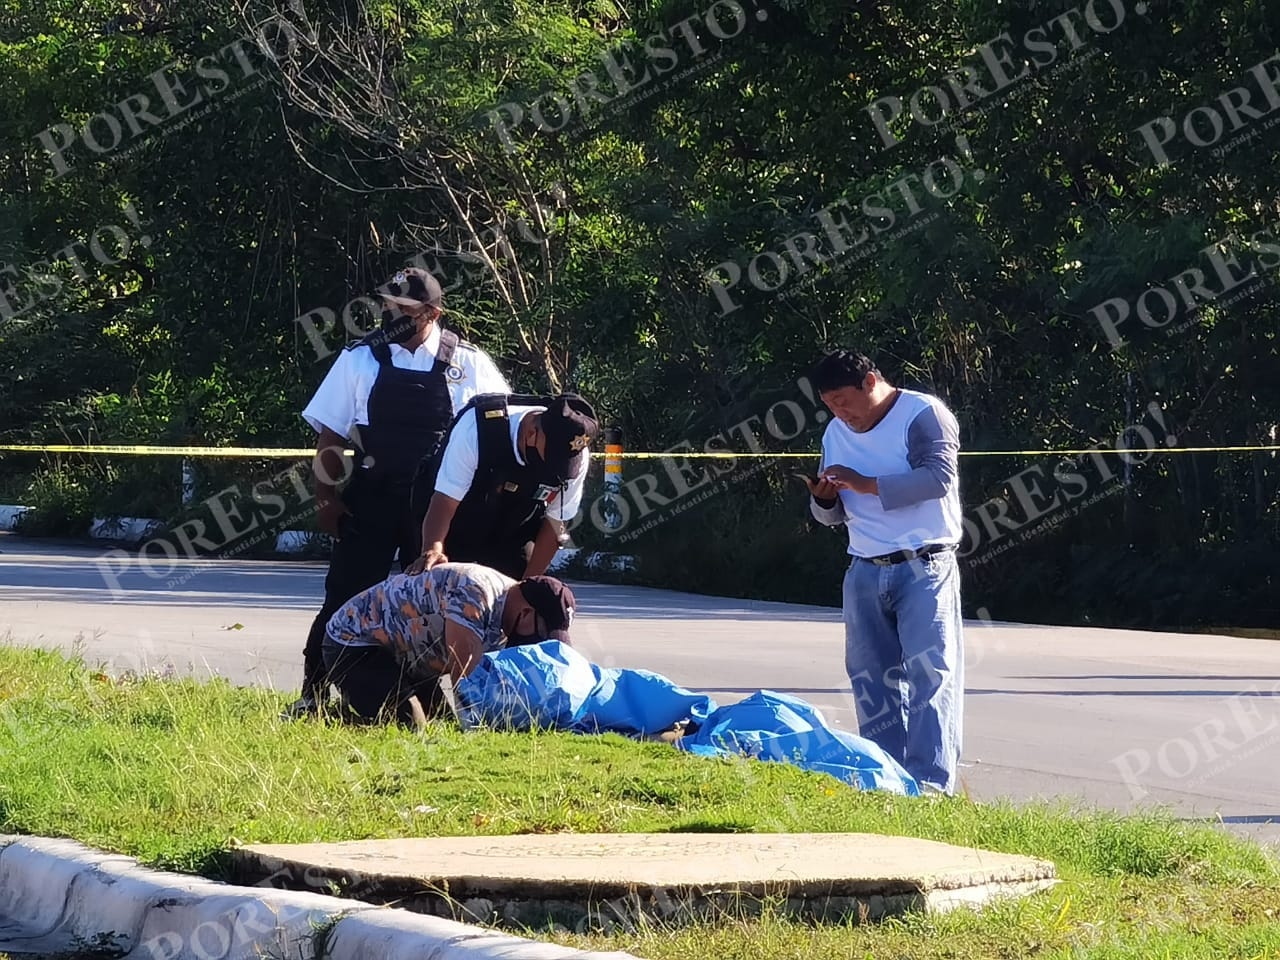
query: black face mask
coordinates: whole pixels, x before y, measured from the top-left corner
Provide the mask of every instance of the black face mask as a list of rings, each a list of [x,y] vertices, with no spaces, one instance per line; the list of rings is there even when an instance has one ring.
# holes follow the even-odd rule
[[[532,631],[529,633],[511,632],[508,636],[507,646],[515,646],[540,643],[545,638],[539,635],[538,631],[541,624],[541,618],[535,615],[533,619]]]
[[[413,338],[417,331],[416,321],[406,315],[394,313],[388,309],[384,309],[381,313],[381,328],[390,343],[402,344]]]
[[[516,646],[540,643],[544,639],[535,633],[531,634],[522,634],[514,633],[508,636],[508,646],[512,647]]]

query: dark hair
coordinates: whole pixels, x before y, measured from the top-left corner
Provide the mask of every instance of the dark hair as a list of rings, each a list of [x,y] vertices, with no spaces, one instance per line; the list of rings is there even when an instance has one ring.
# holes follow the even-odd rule
[[[850,386],[862,389],[868,374],[873,372],[879,374],[879,371],[871,360],[863,354],[845,350],[838,350],[824,356],[814,367],[811,377],[815,390],[820,394]]]

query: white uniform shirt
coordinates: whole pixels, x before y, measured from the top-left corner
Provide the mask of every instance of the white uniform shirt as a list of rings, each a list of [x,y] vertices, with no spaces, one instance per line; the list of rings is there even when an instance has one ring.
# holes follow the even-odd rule
[[[458,422],[450,435],[437,477],[435,490],[453,499],[461,501],[471,488],[479,463],[478,429],[475,416],[467,416]],[[551,496],[546,513],[547,517],[569,523],[577,514],[582,501],[587,471],[585,462],[578,476],[568,480],[564,497],[558,488]],[[525,462],[519,451],[518,438],[520,424],[526,414],[545,411],[543,406],[510,405],[509,410],[510,441],[518,463],[524,466]],[[577,455],[584,460],[590,455],[586,449]]]
[[[368,426],[368,399],[380,368],[371,348],[362,346],[341,351],[301,416],[319,433],[322,427],[327,427],[342,437],[350,439],[354,426]],[[481,393],[511,393],[510,387],[491,359],[482,350],[460,341],[453,354],[451,369],[445,373],[454,415],[474,396]],[[421,371],[431,371],[441,342],[441,326],[434,323],[427,338],[414,352],[398,344],[390,344],[391,364],[399,368]]]

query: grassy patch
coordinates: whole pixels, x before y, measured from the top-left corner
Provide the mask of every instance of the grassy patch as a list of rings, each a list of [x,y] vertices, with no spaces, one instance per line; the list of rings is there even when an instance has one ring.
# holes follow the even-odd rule
[[[786,765],[691,758],[664,744],[639,744],[617,736],[466,734],[444,725],[418,736],[396,730],[277,721],[286,698],[270,692],[187,680],[116,680],[61,654],[0,647],[0,831],[71,837],[164,867],[219,876],[224,851],[236,843],[564,831],[852,831],[908,835],[1048,858],[1066,881],[1051,892],[986,911],[860,927],[813,927],[776,918],[682,929],[620,930],[605,938],[546,934],[562,943],[627,950],[648,958],[1001,957],[1280,957],[1280,880],[1269,854],[1218,831],[1154,816],[1134,818],[1048,806],[979,805],[963,799],[923,800],[860,792]]]
[[[1280,630],[1261,628],[1242,628],[1226,626],[1220,627],[1193,627],[1185,628],[1185,632],[1254,639],[1262,639],[1275,640],[1280,639]]]

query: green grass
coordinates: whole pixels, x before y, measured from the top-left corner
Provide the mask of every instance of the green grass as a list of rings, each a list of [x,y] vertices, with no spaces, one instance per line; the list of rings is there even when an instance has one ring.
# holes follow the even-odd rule
[[[184,680],[116,680],[62,654],[0,647],[0,832],[67,836],[160,866],[219,877],[227,848],[239,843],[561,831],[860,831],[914,836],[1051,859],[1064,882],[1054,890],[983,911],[862,926],[817,927],[772,916],[678,929],[649,928],[588,937],[553,932],[537,935],[580,946],[626,950],[653,960],[752,958],[1126,958],[1280,958],[1280,876],[1270,854],[1219,831],[1153,815],[1136,818],[1050,806],[979,805],[964,799],[924,800],[861,792],[785,765],[707,760],[615,736],[464,734],[443,724],[419,736],[388,728],[352,728],[314,722],[280,723],[276,716],[289,698],[272,692]]]
[[[1194,627],[1186,628],[1186,632],[1211,635],[1274,640],[1280,639],[1280,630],[1263,628],[1241,628],[1226,626],[1216,627]]]

